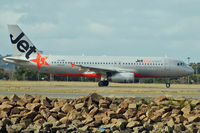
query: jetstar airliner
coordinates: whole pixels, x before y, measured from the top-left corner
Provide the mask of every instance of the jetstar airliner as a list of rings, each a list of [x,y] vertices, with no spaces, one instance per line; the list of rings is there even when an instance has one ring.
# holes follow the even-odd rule
[[[128,57],[122,56],[124,57],[110,56],[62,56],[46,55],[42,55],[38,50],[31,42],[21,29],[16,25],[8,25],[8,31],[9,29],[11,44],[12,42],[14,52],[12,57],[7,57],[3,59],[6,62],[25,67],[35,69],[39,71],[48,73],[50,74],[68,76],[78,76],[99,78],[100,80],[98,84],[100,87],[109,85],[109,82],[128,83],[134,82],[134,78],[166,78],[166,87],[169,88],[170,84],[169,79],[179,77],[186,76],[191,74],[195,71],[191,67],[187,65],[182,61],[175,59],[164,57]]]

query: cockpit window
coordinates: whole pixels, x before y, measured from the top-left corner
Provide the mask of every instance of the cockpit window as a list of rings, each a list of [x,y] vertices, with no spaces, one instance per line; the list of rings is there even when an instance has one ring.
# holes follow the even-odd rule
[[[177,62],[177,66],[185,66],[187,65],[183,62],[179,62],[178,64]]]

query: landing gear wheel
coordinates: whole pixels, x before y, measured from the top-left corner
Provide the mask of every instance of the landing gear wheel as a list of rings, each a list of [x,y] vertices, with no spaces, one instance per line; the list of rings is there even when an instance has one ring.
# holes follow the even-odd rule
[[[108,86],[109,85],[109,81],[105,80],[106,81],[101,81],[98,83],[99,87]]]
[[[103,87],[104,86],[104,82],[102,81],[101,80],[98,84],[99,87]]]
[[[170,88],[170,83],[166,83],[166,88]]]
[[[170,88],[170,78],[166,78],[165,81],[166,79],[165,84],[166,82],[166,88]]]
[[[108,86],[109,85],[109,81],[105,80],[107,81],[104,81],[104,86]]]

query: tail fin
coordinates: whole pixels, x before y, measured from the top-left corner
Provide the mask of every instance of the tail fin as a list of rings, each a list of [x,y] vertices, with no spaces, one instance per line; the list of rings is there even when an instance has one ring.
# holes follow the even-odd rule
[[[23,56],[27,59],[29,59],[32,54],[34,54],[38,53],[38,50],[36,48],[28,38],[19,27],[18,25],[8,25],[8,31],[9,29],[11,43],[13,44],[13,51],[14,49],[13,54],[15,56]]]

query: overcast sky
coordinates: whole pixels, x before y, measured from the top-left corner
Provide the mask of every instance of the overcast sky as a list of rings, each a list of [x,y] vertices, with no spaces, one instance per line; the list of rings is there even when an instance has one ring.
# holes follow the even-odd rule
[[[191,61],[200,62],[200,0],[116,0],[14,0],[0,0],[0,54],[4,55],[13,53],[7,29],[7,24],[18,24],[21,28],[28,36],[31,41],[35,44],[37,48],[47,54],[72,55],[94,55],[129,56],[154,56],[158,57],[163,56],[173,57],[187,61],[186,59],[189,55],[191,57]]]

